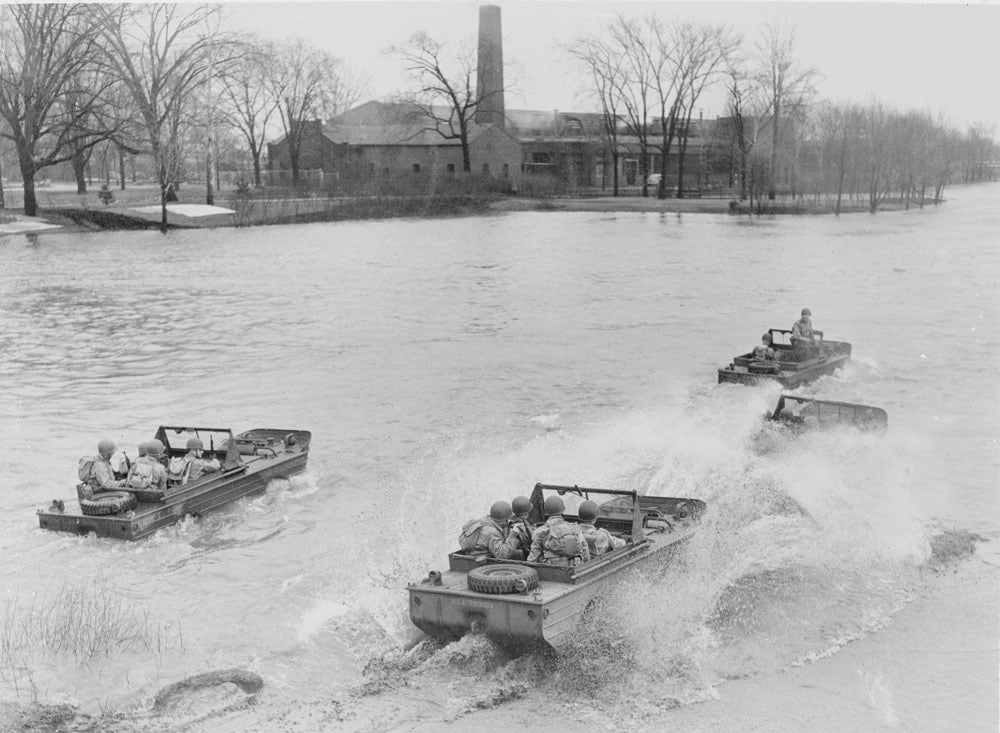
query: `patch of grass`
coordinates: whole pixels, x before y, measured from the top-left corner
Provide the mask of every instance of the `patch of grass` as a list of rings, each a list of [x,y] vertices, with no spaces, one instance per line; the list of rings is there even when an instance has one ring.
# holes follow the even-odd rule
[[[55,591],[50,590],[30,598],[17,597],[0,609],[0,676],[13,685],[17,695],[28,694],[37,699],[32,666],[40,656],[72,658],[75,664],[84,665],[96,657],[131,651],[146,651],[158,656],[171,647],[183,644],[181,637],[173,633],[169,625],[151,618],[148,608],[132,595],[113,585],[109,578],[98,577],[80,582],[67,582]]]

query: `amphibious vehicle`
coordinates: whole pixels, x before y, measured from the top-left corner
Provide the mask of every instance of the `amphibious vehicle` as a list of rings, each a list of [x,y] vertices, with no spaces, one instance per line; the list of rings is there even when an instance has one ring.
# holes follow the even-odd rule
[[[221,470],[160,490],[148,489],[99,492],[90,499],[76,499],[79,511],[71,509],[73,501],[54,500],[48,509],[37,511],[40,528],[84,534],[95,532],[98,536],[135,540],[146,536],[189,515],[200,515],[246,495],[263,491],[271,480],[289,477],[305,470],[311,437],[310,431],[279,429],[253,429],[234,436],[229,428],[182,427],[160,426],[155,436],[165,447],[164,460],[184,456],[190,438],[201,438],[206,456],[220,460]]]
[[[800,350],[793,349],[790,340],[791,331],[784,329],[768,329],[771,339],[771,348],[776,352],[776,360],[762,360],[755,357],[752,351],[735,357],[729,365],[718,369],[718,383],[758,384],[771,380],[777,381],[785,388],[792,389],[826,375],[831,374],[849,361],[852,348],[851,343],[819,339],[815,344]]]
[[[536,526],[548,519],[543,512],[545,497],[554,493],[564,497],[566,521],[579,521],[574,509],[587,498],[600,504],[596,525],[625,540],[626,545],[573,567],[558,567],[538,562],[476,558],[458,551],[450,553],[447,571],[430,571],[425,579],[408,585],[410,617],[414,625],[432,637],[450,640],[471,633],[482,633],[507,646],[522,647],[545,644],[558,650],[569,642],[589,605],[625,570],[656,557],[666,558],[668,552],[692,536],[707,505],[698,499],[644,496],[633,491],[536,484],[530,498],[533,506],[528,520]]]

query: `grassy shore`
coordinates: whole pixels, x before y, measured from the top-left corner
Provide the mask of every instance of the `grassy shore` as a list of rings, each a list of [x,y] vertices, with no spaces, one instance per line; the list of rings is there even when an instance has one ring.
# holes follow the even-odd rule
[[[168,211],[169,228],[206,228],[415,217],[419,218],[478,215],[519,211],[700,213],[737,215],[819,215],[835,213],[835,202],[831,197],[822,200],[781,198],[764,202],[760,209],[735,200],[731,191],[710,197],[661,199],[641,196],[633,189],[618,197],[594,191],[591,195],[574,197],[507,195],[490,190],[449,190],[430,194],[386,189],[348,196],[329,195],[321,192],[273,191],[240,195],[227,190],[216,195],[215,205],[227,211],[209,215],[188,216],[178,211]],[[100,201],[96,191],[80,194],[67,183],[39,190],[39,219],[60,226],[63,231],[87,231],[158,228],[160,219],[158,188],[148,185],[133,186],[124,191],[113,191],[114,200],[106,205]],[[205,190],[189,186],[181,190],[177,204],[205,204]],[[843,200],[840,213],[860,213],[869,211],[866,200]],[[8,192],[6,219],[29,220],[13,208],[20,204],[15,194]],[[889,201],[881,203],[880,212],[906,208],[906,202]],[[909,202],[911,208],[919,207],[919,202]]]

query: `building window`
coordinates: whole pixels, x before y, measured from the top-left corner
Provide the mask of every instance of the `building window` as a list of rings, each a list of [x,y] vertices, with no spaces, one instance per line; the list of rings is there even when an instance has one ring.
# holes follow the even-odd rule
[[[490,173],[489,165],[488,163],[484,163],[482,167],[482,174],[488,176]]]
[[[502,175],[504,179],[508,179],[509,177],[509,164],[504,162],[502,171]]]
[[[416,163],[412,164],[412,173],[415,174],[419,174],[421,169],[420,165],[419,163]]]
[[[455,166],[452,162],[446,165],[446,170],[448,174],[453,175],[455,172]]]

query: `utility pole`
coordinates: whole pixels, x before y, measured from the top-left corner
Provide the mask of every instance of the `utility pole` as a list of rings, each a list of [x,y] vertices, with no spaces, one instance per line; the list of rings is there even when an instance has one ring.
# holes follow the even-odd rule
[[[214,113],[214,99],[212,93],[214,38],[210,32],[208,44],[207,89],[208,102],[206,106],[208,115],[207,126],[206,155],[206,204],[214,205],[213,176],[213,135]],[[210,31],[209,22],[210,15],[206,15],[206,26]]]

